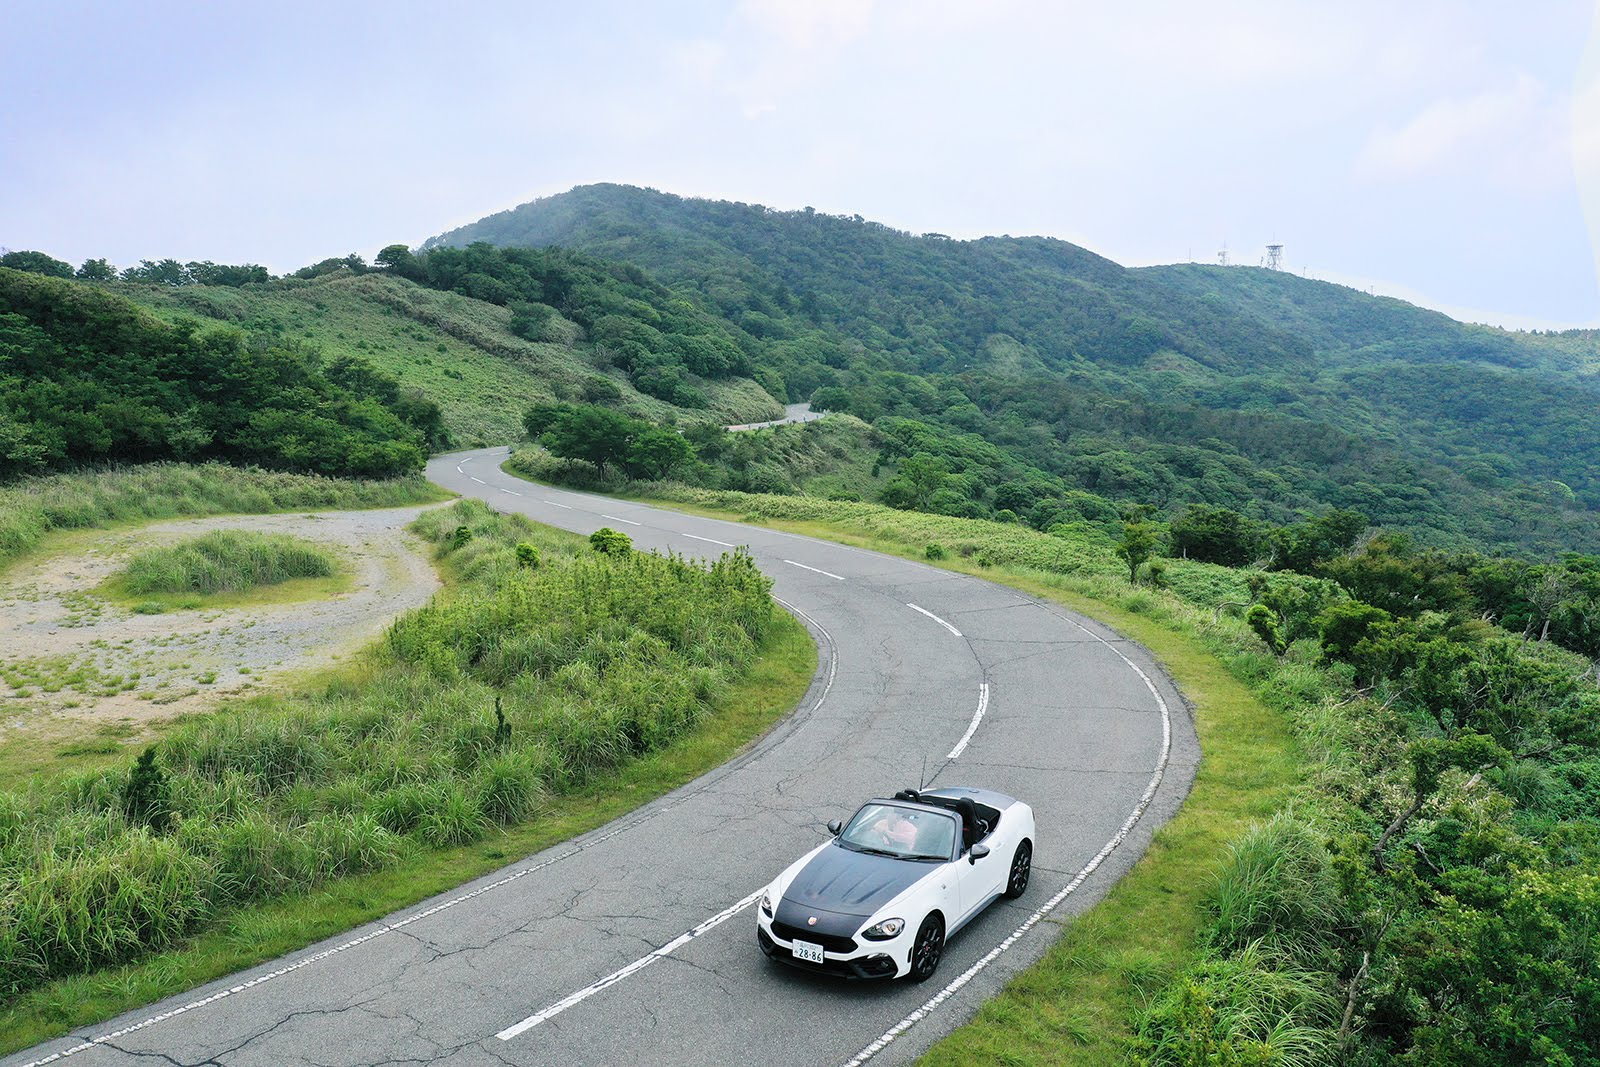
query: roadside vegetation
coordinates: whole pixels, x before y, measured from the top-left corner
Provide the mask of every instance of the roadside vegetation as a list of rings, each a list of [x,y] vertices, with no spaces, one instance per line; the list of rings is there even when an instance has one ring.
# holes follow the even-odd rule
[[[149,463],[135,466],[111,467],[24,479],[0,487],[0,569],[38,546],[51,532],[163,519],[238,513],[258,514],[291,510],[363,509],[406,506],[445,499],[448,494],[416,475],[384,480],[355,480],[229,466],[224,464]]]
[[[176,545],[147,549],[133,555],[115,580],[131,595],[237,593],[294,579],[328,577],[336,573],[338,562],[329,550],[301,538],[244,531],[215,531]]]
[[[591,798],[596,819],[619,811],[615,790],[626,787],[629,807],[722,760],[792,705],[809,682],[815,655],[803,630],[771,604],[768,582],[741,553],[706,564],[631,550],[620,533],[601,551],[583,539],[495,513],[475,501],[425,513],[414,529],[434,544],[453,583],[429,606],[401,618],[371,655],[301,691],[240,701],[171,729],[136,761],[59,776],[38,776],[27,788],[0,793],[0,994],[14,1003],[0,1019],[6,1049],[242,964],[248,955],[331,930],[323,916],[298,913],[354,875],[396,870],[400,881],[378,893],[365,880],[359,919],[380,913],[510,857],[503,840],[554,840],[544,822],[558,799]],[[283,930],[267,946],[245,950],[220,932],[250,927],[253,904],[282,897],[268,907]],[[462,848],[488,845],[482,856],[462,862]],[[164,962],[152,972],[136,962],[155,954]],[[347,895],[339,921],[355,921]]]
[[[1435,555],[1341,540],[1339,516],[1293,528],[1287,542],[1313,553],[1331,576],[1167,558],[1142,519],[1122,523],[1122,533],[1057,531],[1053,534],[849,502],[656,486],[657,500],[923,559],[1009,583],[1097,615],[1156,652],[1194,702],[1205,757],[1186,805],[1104,902],[1074,922],[1048,954],[927,1056],[929,1063],[1384,1064],[1584,1063],[1600,1056],[1600,949],[1592,924],[1600,903],[1600,696],[1589,659],[1559,646],[1535,617],[1509,630],[1481,619],[1464,585],[1378,608],[1352,592],[1421,586]],[[1566,574],[1569,599],[1583,566],[1565,562],[1538,573]],[[1376,566],[1386,578],[1362,580]]]

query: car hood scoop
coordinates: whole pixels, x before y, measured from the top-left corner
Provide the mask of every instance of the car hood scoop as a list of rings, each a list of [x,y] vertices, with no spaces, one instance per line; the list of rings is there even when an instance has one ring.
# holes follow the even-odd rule
[[[930,864],[856,852],[833,843],[819,851],[792,880],[785,891],[783,903],[795,905],[803,909],[824,909],[841,914],[864,917],[872,914],[904,890],[934,870]]]

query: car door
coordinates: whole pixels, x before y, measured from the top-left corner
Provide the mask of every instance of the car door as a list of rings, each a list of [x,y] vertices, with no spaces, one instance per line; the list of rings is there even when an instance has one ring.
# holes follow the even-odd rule
[[[993,853],[973,861],[968,851],[963,849],[953,865],[954,876],[958,887],[962,917],[958,925],[963,925],[975,916],[976,911],[1001,890],[1007,869],[1005,861]]]

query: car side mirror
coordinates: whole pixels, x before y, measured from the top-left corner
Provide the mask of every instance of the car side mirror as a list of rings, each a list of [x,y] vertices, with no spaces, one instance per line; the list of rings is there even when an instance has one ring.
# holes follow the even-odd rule
[[[972,846],[969,852],[969,863],[974,864],[979,860],[989,855],[991,850],[987,845],[979,843]]]
[[[836,819],[831,821],[826,824],[828,829],[832,835],[837,836],[841,833],[843,825],[842,821]]]

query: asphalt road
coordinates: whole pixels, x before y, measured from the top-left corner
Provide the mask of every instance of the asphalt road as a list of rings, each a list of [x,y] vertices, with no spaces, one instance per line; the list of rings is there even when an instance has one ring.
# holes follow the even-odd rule
[[[819,674],[799,709],[743,756],[608,826],[343,936],[7,1059],[5,1066],[67,1061],[89,1067],[112,1064],[813,1064],[905,1063],[964,1021],[1013,974],[1040,956],[1064,919],[1089,907],[1127,870],[1187,793],[1199,754],[1191,720],[1177,692],[1144,651],[1099,624],[992,583],[833,543],[521,482],[498,471],[504,448],[437,457],[427,475],[450,489],[579,533],[611,525],[639,545],[706,557],[745,544],[774,583],[775,595],[804,620],[819,643]],[[865,799],[917,784],[925,772],[930,785],[973,784],[1011,793],[1034,805],[1039,827],[1033,882],[1019,902],[998,902],[951,941],[940,970],[929,983],[858,984],[821,979],[766,962],[754,943],[753,897],[765,883]]]

